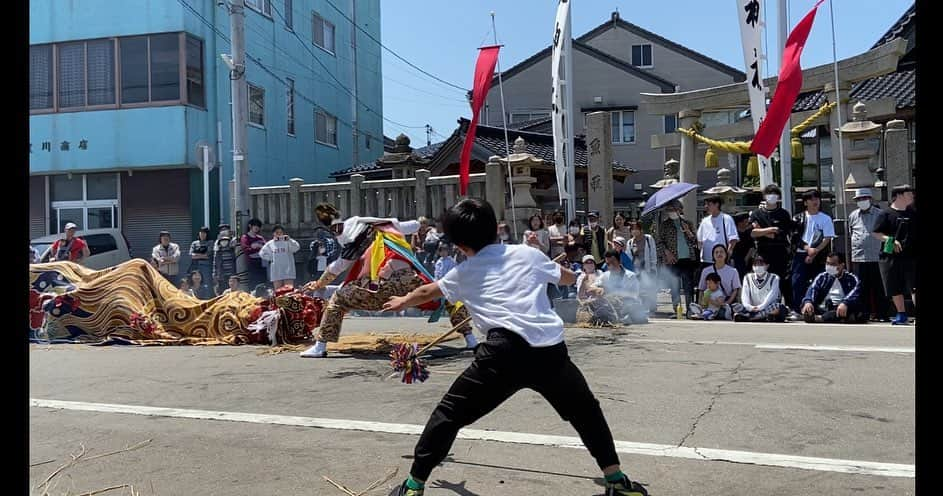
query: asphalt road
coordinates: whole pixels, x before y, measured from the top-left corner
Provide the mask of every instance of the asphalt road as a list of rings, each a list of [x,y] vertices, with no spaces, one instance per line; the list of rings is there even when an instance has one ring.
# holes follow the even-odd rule
[[[391,378],[386,357],[334,355],[326,359],[301,359],[294,352],[267,356],[265,347],[149,347],[31,346],[31,356],[30,481],[37,495],[45,478],[85,447],[88,452],[44,487],[51,495],[72,494],[130,483],[142,495],[344,495],[321,477],[326,476],[357,492],[396,468],[399,475],[367,495],[386,495],[407,473],[416,436],[445,390],[472,358],[449,341],[430,362],[431,377],[426,383],[406,386]],[[914,327],[656,321],[650,324],[615,330],[567,329],[571,358],[583,370],[609,421],[626,472],[647,486],[652,495],[896,495],[914,494],[915,399],[914,395]],[[426,495],[600,495],[599,472],[573,431],[538,394],[524,390],[462,433],[445,464],[433,473]],[[350,318],[345,324],[344,334],[393,331],[440,332],[447,326],[410,318]],[[150,441],[130,451],[90,458]],[[104,494],[131,494],[127,488]]]

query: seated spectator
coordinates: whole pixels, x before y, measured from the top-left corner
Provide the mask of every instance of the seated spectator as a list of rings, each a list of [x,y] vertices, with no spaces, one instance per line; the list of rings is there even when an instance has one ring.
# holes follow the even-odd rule
[[[236,292],[240,291],[239,286],[239,280],[238,276],[234,275],[229,277],[228,282],[228,287],[222,294],[224,295],[229,293]]]
[[[635,273],[634,262],[630,254],[626,252],[627,241],[624,237],[618,236],[612,240],[612,249],[618,253],[621,267],[626,270]],[[609,270],[607,262],[602,264],[601,270],[605,271]]]
[[[599,275],[596,269],[595,261],[591,255],[583,255],[582,262],[579,267],[575,290],[578,303],[577,315],[576,319],[578,323],[589,324],[595,325],[600,323],[594,320],[595,307],[599,305],[598,299],[600,298],[596,291],[592,290],[594,284]]]
[[[741,305],[733,305],[737,308],[734,317],[734,321],[761,321],[784,322],[789,310],[781,303],[780,281],[779,276],[768,271],[769,265],[761,255],[757,255],[753,262],[753,272],[746,274],[743,278],[741,290]]]
[[[449,271],[457,265],[451,254],[452,250],[450,245],[444,243],[440,243],[437,249],[438,253],[438,258],[435,263],[434,272],[434,277],[437,281],[446,275]]]
[[[700,303],[692,303],[690,307],[693,317],[697,319],[710,320],[721,320],[728,319],[732,312],[731,307],[725,301],[725,293],[720,289],[721,277],[716,273],[708,273],[705,278],[706,289],[702,292]]]
[[[194,270],[189,275],[191,291],[195,297],[204,300],[213,299],[213,291],[204,281],[202,274],[199,270]]]
[[[196,297],[190,285],[190,281],[189,277],[184,277],[179,280],[179,284],[178,289],[182,292],[192,297]]]
[[[510,244],[518,244],[516,240],[513,238],[510,226],[504,222],[500,222],[498,225],[498,243],[503,245]]]
[[[716,274],[720,279],[718,289],[724,294],[724,304],[732,307],[737,301],[741,284],[737,270],[733,267],[727,264],[727,248],[722,244],[716,244],[712,250],[712,255],[715,263],[706,267],[702,270],[699,284],[697,289],[702,292],[707,291],[706,277],[710,274]],[[703,310],[700,305],[692,304],[688,307],[694,319]],[[733,319],[732,312],[726,311],[723,317],[729,320]]]
[[[609,270],[599,275],[588,291],[598,298],[593,299],[593,320],[603,323],[615,323],[630,324],[647,323],[647,309],[642,303],[640,297],[640,283],[638,277],[632,272],[623,268],[620,262],[620,253],[614,250],[605,251],[604,258]]]
[[[832,252],[827,257],[825,271],[816,277],[807,291],[801,307],[803,318],[809,324],[817,321],[818,316],[822,322],[831,323],[863,323],[868,321],[867,312],[863,311],[860,299],[860,281],[855,275],[845,270],[845,257],[842,253]]]

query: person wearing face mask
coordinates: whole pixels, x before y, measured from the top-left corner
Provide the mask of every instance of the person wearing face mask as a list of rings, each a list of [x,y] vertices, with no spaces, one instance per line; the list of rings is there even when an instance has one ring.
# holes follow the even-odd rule
[[[825,272],[818,275],[808,289],[802,302],[801,310],[804,320],[808,323],[815,323],[819,316],[822,322],[831,323],[862,323],[867,321],[867,314],[863,310],[860,304],[860,281],[855,275],[845,270],[845,258],[843,254],[836,252],[832,252],[827,256],[825,268]]]
[[[792,297],[790,280],[787,273],[790,259],[789,248],[789,234],[793,232],[795,228],[791,213],[781,206],[781,188],[775,184],[769,184],[763,189],[764,199],[759,208],[750,213],[750,220],[753,228],[750,235],[756,244],[756,254],[763,257],[767,262],[769,272],[778,276],[780,293],[785,297],[787,305],[791,305]]]
[[[576,220],[571,220],[568,225],[567,230],[567,245],[570,246],[583,247],[582,242],[582,238],[580,235],[581,231],[581,227],[580,223]]]
[[[216,240],[213,245],[213,277],[215,289],[217,294],[224,294],[227,288],[232,288],[230,281],[235,277],[238,283],[239,278],[236,274],[236,259],[235,246],[237,243],[233,241],[231,231],[231,225],[224,223],[218,226],[218,235]]]
[[[886,293],[891,297],[897,312],[896,318],[892,321],[892,325],[904,325],[908,323],[904,296],[905,292],[910,294],[914,305],[916,305],[915,291],[916,265],[917,213],[914,207],[914,187],[905,184],[896,186],[891,190],[892,202],[889,208],[882,211],[872,235],[884,244],[880,256],[880,267]]]
[[[258,218],[253,218],[248,221],[248,229],[240,239],[240,243],[243,254],[247,257],[248,283],[250,288],[254,288],[261,284],[265,284],[268,274],[267,268],[268,266],[267,262],[264,263],[259,253],[266,242],[265,237],[261,234],[262,222]]]
[[[503,245],[510,244],[518,244],[513,238],[511,234],[511,229],[509,225],[504,222],[498,223],[498,243]]]
[[[682,209],[680,201],[673,201],[665,206],[666,217],[659,226],[656,246],[658,265],[664,267],[668,270],[671,289],[672,308],[677,308],[681,301],[681,294],[685,295],[687,303],[693,302],[694,276],[696,270],[700,268],[699,259],[699,254],[694,225],[682,216]]]
[[[592,254],[598,266],[604,263],[604,255],[607,250],[606,231],[599,223],[599,211],[590,211],[587,216],[588,220],[588,225],[584,227],[581,233],[583,238],[583,243],[586,248],[588,254]]]
[[[884,292],[879,265],[881,248],[881,242],[871,234],[877,226],[877,222],[881,209],[872,204],[872,192],[870,188],[861,188],[856,190],[854,198],[858,208],[849,214],[848,221],[851,237],[853,271],[861,282],[862,304],[865,310],[869,312],[870,320],[875,321],[889,321],[889,305]]]
[[[739,322],[746,321],[757,321],[784,322],[788,312],[785,306],[780,303],[781,296],[779,282],[779,276],[769,271],[769,265],[762,255],[757,255],[752,264],[753,271],[743,277],[740,296],[740,305],[734,305],[734,320]]]

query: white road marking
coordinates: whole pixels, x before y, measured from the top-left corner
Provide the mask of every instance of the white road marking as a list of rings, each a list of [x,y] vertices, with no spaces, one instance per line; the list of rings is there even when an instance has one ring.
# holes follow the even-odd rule
[[[915,353],[915,347],[872,346],[858,345],[827,345],[805,344],[766,343],[731,341],[703,340],[659,339],[637,338],[627,338],[623,341],[630,343],[684,344],[707,345],[751,346],[758,349],[783,350],[839,351],[870,352],[901,353]]]
[[[361,431],[411,435],[420,435],[423,429],[422,425],[262,414],[144,406],[38,399],[30,398],[31,407],[118,414],[127,414],[179,418],[297,426],[339,430]],[[891,477],[915,478],[915,466],[911,464],[901,464],[809,457],[704,448],[680,447],[669,445],[615,441],[617,452],[624,454],[656,456],[711,461],[721,461],[830,472]],[[470,429],[462,429],[457,437],[461,439],[568,448],[585,449],[578,437]]]
[[[890,347],[868,346],[821,345],[776,344],[759,344],[754,347],[760,349],[795,350],[826,351],[841,351],[864,352],[908,353],[915,353],[915,347]]]

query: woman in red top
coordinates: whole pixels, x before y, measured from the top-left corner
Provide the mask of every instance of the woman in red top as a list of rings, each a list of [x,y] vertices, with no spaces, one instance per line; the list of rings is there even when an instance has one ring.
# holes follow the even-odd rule
[[[50,248],[50,253],[49,262],[60,261],[69,261],[77,263],[91,255],[87,243],[80,238],[75,236],[77,225],[71,222],[66,224],[65,229],[66,234],[65,239],[56,240]]]
[[[256,218],[248,220],[248,231],[241,237],[240,242],[243,253],[247,256],[247,262],[249,290],[254,291],[258,285],[264,284],[268,281],[266,266],[263,266],[259,252],[265,244],[266,240],[260,232],[262,225],[261,221]]]

